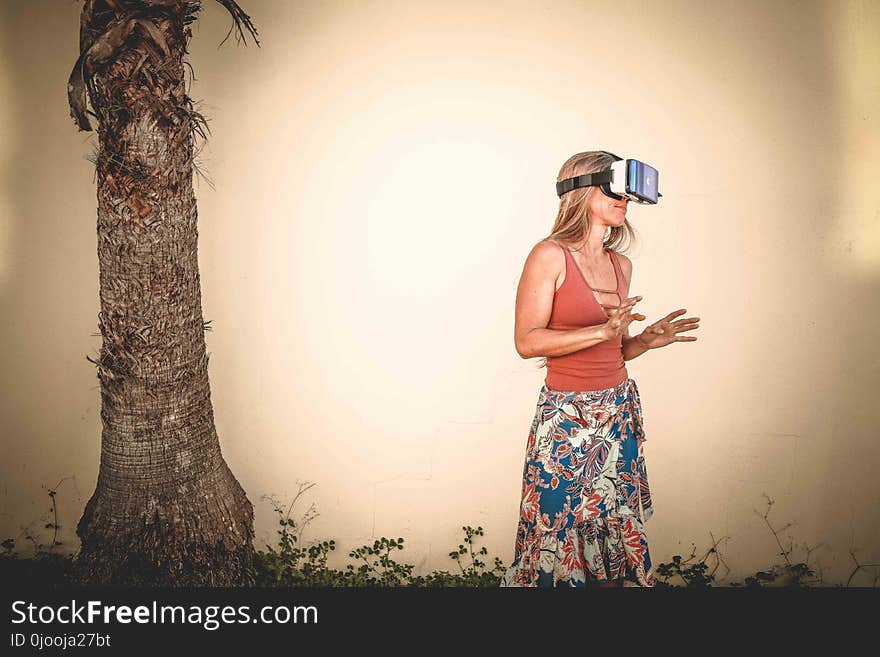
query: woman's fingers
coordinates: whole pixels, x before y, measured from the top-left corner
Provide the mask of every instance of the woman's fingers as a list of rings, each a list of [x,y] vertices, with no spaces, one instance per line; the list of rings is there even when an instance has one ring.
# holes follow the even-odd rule
[[[605,306],[605,307],[622,311],[633,307],[638,301],[642,300],[642,296],[635,296],[627,299],[617,306]]]
[[[638,313],[630,313],[618,307],[611,310],[609,317],[608,322],[612,329],[617,333],[621,333],[634,321],[641,321],[646,319],[645,315]]]
[[[602,306],[612,315],[621,315],[627,312],[632,309],[635,304],[642,298],[640,297],[635,297],[631,299],[618,306]]]
[[[608,318],[608,324],[617,334],[621,334],[632,321],[641,321],[646,319],[645,315],[638,313],[632,313],[631,310],[637,302],[644,298],[640,295],[627,299],[618,306],[602,306],[605,311]]]
[[[641,321],[645,319],[645,316],[639,313],[622,313],[618,312],[608,317],[608,319],[613,325],[622,327],[627,326],[632,322],[637,321]]]
[[[670,313],[666,316],[660,321],[669,321],[675,317],[676,317],[687,312],[687,309],[679,309]]]
[[[688,318],[682,319],[672,323],[673,331],[678,332],[693,330],[699,328],[699,317]]]

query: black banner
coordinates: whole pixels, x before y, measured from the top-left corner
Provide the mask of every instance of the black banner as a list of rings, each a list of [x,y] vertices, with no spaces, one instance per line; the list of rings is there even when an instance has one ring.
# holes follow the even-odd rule
[[[29,589],[23,586],[4,590],[5,654],[60,652],[71,654],[111,654],[146,650],[213,649],[252,650],[267,646],[326,647],[350,644],[399,652],[405,645],[417,650],[444,645],[466,647],[477,640],[497,646],[541,645],[541,641],[590,644],[607,640],[613,643],[665,640],[678,634],[682,640],[696,632],[709,632],[726,643],[760,635],[762,645],[785,638],[785,646],[798,639],[835,633],[844,644],[871,628],[880,600],[877,589],[836,588],[797,590],[775,589],[620,589],[590,590],[371,588],[321,589],[152,589],[89,588]]]

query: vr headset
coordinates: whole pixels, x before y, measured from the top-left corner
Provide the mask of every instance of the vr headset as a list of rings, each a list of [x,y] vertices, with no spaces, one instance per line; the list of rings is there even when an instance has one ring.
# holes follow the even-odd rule
[[[556,185],[557,194],[561,197],[566,193],[575,189],[591,186],[598,186],[604,194],[616,200],[626,198],[633,202],[641,204],[656,204],[662,195],[658,191],[658,170],[639,160],[621,158],[611,153],[607,153],[617,159],[612,164],[610,168],[602,171],[578,176],[560,181]]]

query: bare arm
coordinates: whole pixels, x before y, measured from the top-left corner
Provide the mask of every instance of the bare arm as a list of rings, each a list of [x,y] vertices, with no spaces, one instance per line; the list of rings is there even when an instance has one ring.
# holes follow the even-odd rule
[[[631,360],[649,350],[649,347],[644,344],[637,336],[631,337],[627,328],[627,330],[622,339],[622,352],[624,361]]]
[[[622,355],[624,361],[631,360],[648,351],[649,347],[642,342],[637,336],[630,336],[629,331],[627,327],[622,337]],[[631,281],[632,269],[632,262],[625,256],[620,253],[619,258],[622,271],[627,282]]]
[[[556,282],[564,266],[564,255],[558,246],[549,242],[538,242],[527,257],[517,290],[514,335],[517,353],[523,358],[560,356],[592,346],[610,338],[608,323],[568,330],[547,328],[551,314]],[[631,309],[633,302],[629,302],[623,306]]]

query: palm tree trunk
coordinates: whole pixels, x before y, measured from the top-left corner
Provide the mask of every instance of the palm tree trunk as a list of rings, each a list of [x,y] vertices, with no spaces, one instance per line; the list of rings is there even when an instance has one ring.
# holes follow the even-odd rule
[[[101,392],[101,463],[96,488],[76,529],[82,544],[76,563],[76,580],[90,583],[227,586],[250,584],[253,547],[253,508],[222,456],[211,403],[197,252],[197,208],[192,185],[195,134],[206,124],[186,94],[184,68],[186,45],[200,3],[169,0],[85,0],[81,24],[81,54],[68,84],[72,113],[80,129],[90,129],[85,102],[86,90],[99,123],[96,164],[101,353],[96,363]],[[248,18],[232,0],[222,0],[240,28],[242,22],[256,35]]]

